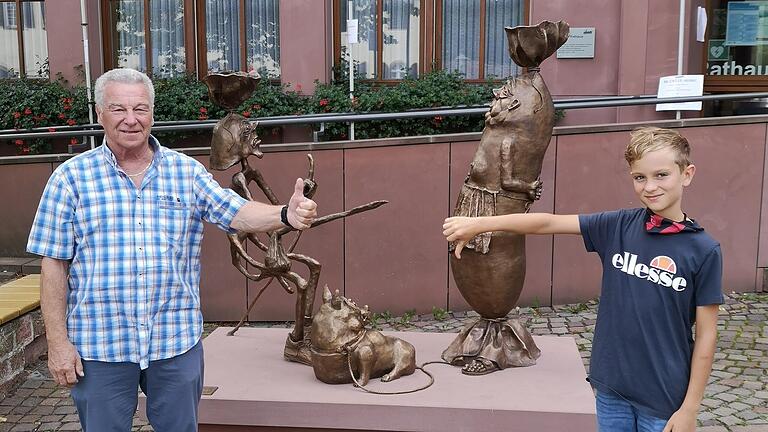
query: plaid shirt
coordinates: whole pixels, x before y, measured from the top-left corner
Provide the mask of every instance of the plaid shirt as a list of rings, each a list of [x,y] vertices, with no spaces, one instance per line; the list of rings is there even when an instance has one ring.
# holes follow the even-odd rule
[[[154,137],[149,137],[156,156],[138,189],[119,166],[114,155],[106,144],[68,160],[54,171],[43,193],[28,241],[27,252],[71,262],[69,270],[67,307],[67,327],[69,337],[83,359],[110,362],[133,362],[145,370],[151,361],[169,358],[186,352],[200,340],[203,322],[199,298],[200,254],[204,220],[226,230],[245,200],[231,190],[220,187],[203,165],[190,157],[160,146]]]

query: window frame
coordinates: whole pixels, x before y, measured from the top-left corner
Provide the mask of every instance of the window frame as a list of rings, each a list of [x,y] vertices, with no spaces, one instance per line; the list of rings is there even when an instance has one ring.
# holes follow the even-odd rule
[[[428,1],[420,0],[420,37],[422,41],[420,45],[418,74],[421,75],[431,71],[443,69],[442,59],[443,13],[443,0]],[[380,78],[383,67],[383,24],[382,20],[383,0],[375,0],[377,21],[376,71],[379,71],[378,76],[371,79],[366,79],[367,82],[394,85],[402,81],[402,79],[386,79]],[[479,40],[479,78],[469,78],[464,81],[471,83],[479,83],[486,82],[485,73],[485,48],[487,36],[486,27],[486,20],[487,0],[473,0],[481,2],[479,14],[480,20],[479,26],[481,32]],[[341,54],[341,5],[347,6],[347,0],[333,0],[332,4],[333,54],[334,52],[333,65],[338,67]],[[523,8],[524,22],[520,25],[529,25],[530,19],[530,0],[520,0],[524,3]],[[493,81],[503,81],[502,77]]]

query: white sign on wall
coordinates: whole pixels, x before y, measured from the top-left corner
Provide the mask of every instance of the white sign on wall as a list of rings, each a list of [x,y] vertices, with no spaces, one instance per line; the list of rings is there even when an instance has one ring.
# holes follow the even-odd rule
[[[594,58],[595,54],[595,27],[577,28],[572,27],[570,30],[570,34],[568,40],[557,50],[556,57],[559,58]]]
[[[703,92],[704,75],[678,75],[676,76],[668,76],[660,78],[657,96],[659,98],[664,98],[694,96],[701,96]],[[693,110],[698,111],[702,109],[702,102],[682,102],[680,103],[656,104],[656,111]]]

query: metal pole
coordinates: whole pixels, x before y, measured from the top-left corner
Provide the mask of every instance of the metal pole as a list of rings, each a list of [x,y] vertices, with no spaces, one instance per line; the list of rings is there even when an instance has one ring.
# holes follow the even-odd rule
[[[686,0],[679,0],[679,21],[678,44],[677,74],[678,75],[683,75],[683,56],[685,33],[684,35],[685,15],[685,6]],[[681,119],[681,113],[678,109],[676,112],[676,118],[677,120]]]
[[[353,59],[352,42],[348,40],[349,51],[348,49],[349,57],[349,91],[350,101],[353,102],[354,100],[354,74]],[[353,0],[348,1],[348,20],[353,19]],[[354,122],[350,122],[349,127],[349,140],[355,140],[354,129]]]
[[[80,0],[81,23],[83,43],[84,64],[85,76],[85,81],[87,97],[89,122],[90,124],[94,124],[93,111],[93,102],[91,96],[91,79],[89,55],[89,44],[87,28],[88,28],[86,5],[85,0]],[[89,137],[91,149],[95,148],[95,140],[93,135]]]

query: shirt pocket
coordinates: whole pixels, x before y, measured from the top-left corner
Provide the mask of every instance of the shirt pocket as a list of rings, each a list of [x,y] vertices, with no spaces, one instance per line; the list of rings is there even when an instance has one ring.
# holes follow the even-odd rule
[[[185,250],[187,246],[187,237],[189,230],[191,210],[187,206],[182,203],[174,202],[163,202],[158,205],[158,245],[161,252],[165,254],[172,253],[179,254]]]
[[[79,249],[87,247],[91,247],[103,241],[103,236],[99,230],[104,228],[102,226],[103,219],[100,214],[100,206],[92,205],[90,206],[76,207],[73,228],[75,243]]]

